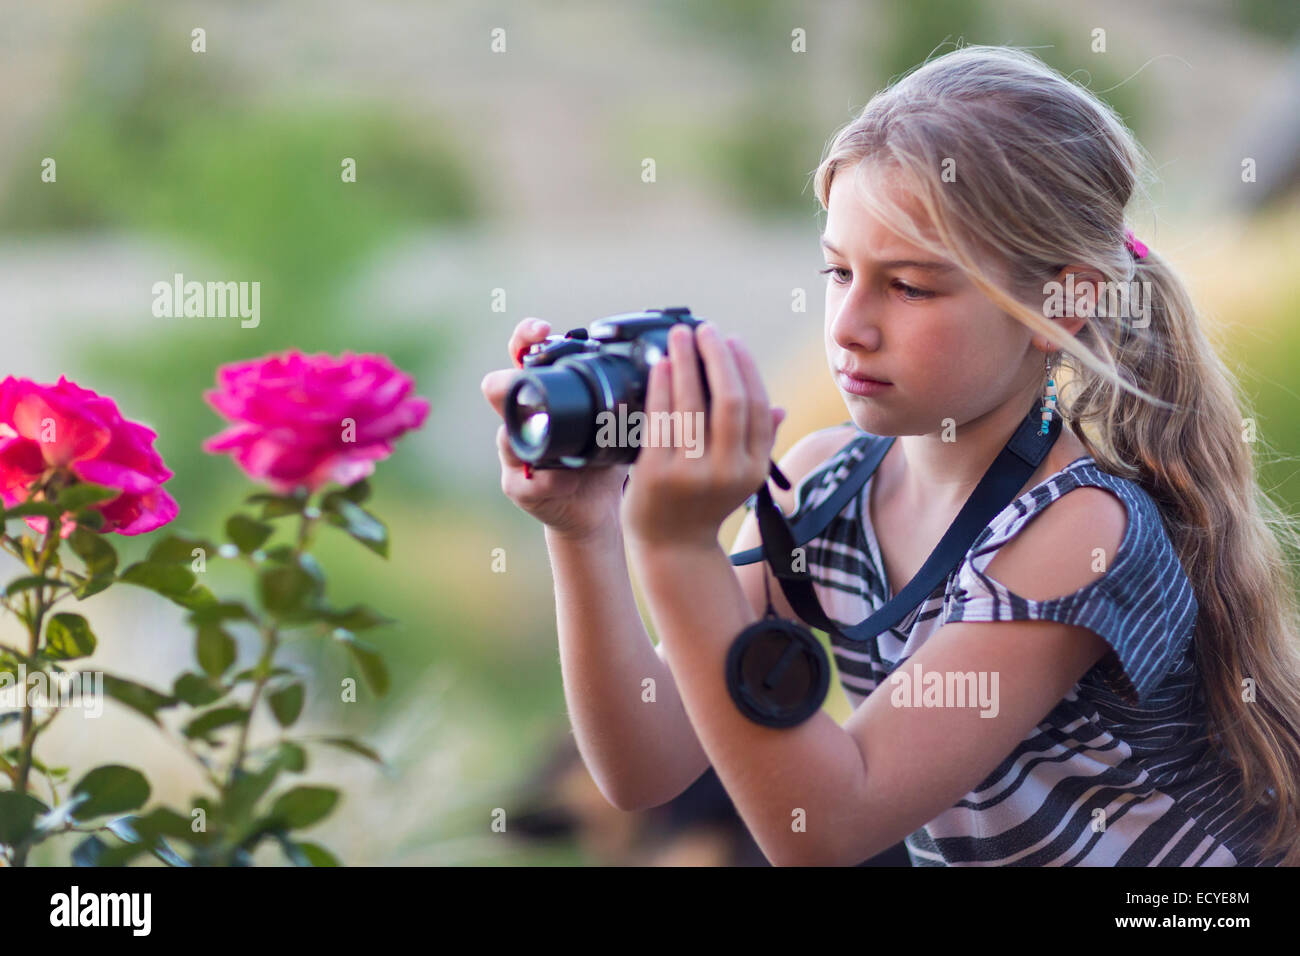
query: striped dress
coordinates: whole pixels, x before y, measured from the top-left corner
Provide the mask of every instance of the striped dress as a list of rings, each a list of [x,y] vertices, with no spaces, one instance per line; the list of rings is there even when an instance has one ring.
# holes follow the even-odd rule
[[[1138,484],[1103,472],[1091,457],[1079,459],[1016,498],[982,531],[955,572],[897,626],[864,643],[838,638],[831,641],[843,688],[855,708],[940,627],[948,621],[1052,620],[1087,627],[1103,637],[1112,649],[973,791],[906,839],[909,855],[916,866],[1060,865],[1177,866],[1276,865],[1277,857],[1261,862],[1253,846],[1266,821],[1263,809],[1240,818],[1240,780],[1212,754],[1191,635],[1198,605],[1153,501]],[[1050,503],[1080,485],[1107,488],[1119,496],[1130,516],[1119,551],[1103,576],[1070,596],[1039,602],[1018,596],[984,573],[999,548]],[[826,615],[838,624],[853,625],[866,618],[889,597],[884,566],[868,511],[870,480],[821,535],[806,544],[807,566]],[[798,484],[793,519],[826,499],[879,437],[862,432]]]

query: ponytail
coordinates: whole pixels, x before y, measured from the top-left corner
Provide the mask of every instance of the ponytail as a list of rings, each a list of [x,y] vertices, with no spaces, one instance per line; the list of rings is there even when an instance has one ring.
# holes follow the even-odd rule
[[[1258,484],[1253,449],[1260,446],[1247,400],[1208,337],[1183,282],[1159,253],[1126,241],[1125,214],[1144,156],[1120,118],[1105,104],[1024,50],[969,45],[927,63],[878,95],[834,137],[814,176],[817,198],[825,209],[836,170],[851,167],[856,177],[898,173],[936,231],[927,235],[885,190],[861,190],[860,197],[900,235],[955,262],[992,303],[1062,349],[1057,404],[1064,420],[1105,471],[1137,482],[1155,502],[1200,606],[1193,637],[1209,721],[1208,742],[1241,776],[1244,814],[1266,806],[1274,823],[1259,848],[1263,857],[1300,865],[1300,617],[1290,563],[1300,551],[1300,526],[1273,503]],[[1097,316],[1072,336],[1025,302],[1067,263],[1088,264],[1113,283],[1128,283],[1142,295],[1123,316]],[[1006,268],[1009,278],[994,282],[986,268],[991,262]]]

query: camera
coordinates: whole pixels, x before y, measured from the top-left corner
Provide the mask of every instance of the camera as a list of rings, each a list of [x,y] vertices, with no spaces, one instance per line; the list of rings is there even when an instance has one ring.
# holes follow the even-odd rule
[[[693,328],[701,322],[685,306],[616,314],[596,321],[588,328],[577,328],[535,344],[522,356],[523,367],[511,384],[505,397],[504,415],[509,441],[515,455],[535,468],[589,468],[631,463],[636,459],[640,445],[598,442],[599,423],[610,415],[643,413],[650,369],[667,354],[669,329],[680,323]],[[701,362],[700,375],[707,403],[708,388]]]

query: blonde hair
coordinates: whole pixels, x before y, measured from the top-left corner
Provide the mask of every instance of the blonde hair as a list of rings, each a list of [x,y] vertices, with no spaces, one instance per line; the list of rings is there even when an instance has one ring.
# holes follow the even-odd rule
[[[1259,849],[1264,857],[1280,855],[1284,866],[1300,863],[1300,615],[1284,547],[1300,551],[1300,528],[1260,489],[1245,429],[1248,400],[1208,339],[1182,280],[1155,249],[1138,261],[1125,244],[1125,212],[1145,164],[1141,149],[1113,109],[1030,54],[1013,48],[971,45],[932,59],[871,99],[859,115],[835,134],[814,176],[815,191],[822,208],[828,208],[831,183],[840,167],[853,167],[855,178],[894,175],[930,218],[924,232],[887,190],[858,190],[861,199],[896,232],[921,247],[951,259],[993,303],[1062,349],[1058,411],[1103,470],[1135,481],[1154,499],[1199,604],[1194,643],[1210,717],[1210,742],[1241,773],[1245,812],[1266,805],[1274,822]],[[1065,265],[1091,265],[1113,283],[1146,282],[1150,291],[1145,326],[1113,316],[1095,315],[1072,337],[1043,315],[1043,288]],[[1254,679],[1257,701],[1242,702],[1245,679]]]

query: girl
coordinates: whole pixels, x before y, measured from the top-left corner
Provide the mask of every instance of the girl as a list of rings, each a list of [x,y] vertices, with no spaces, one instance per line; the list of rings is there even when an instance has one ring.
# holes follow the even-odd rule
[[[675,329],[650,378],[646,412],[704,410],[697,354],[712,390],[703,456],[665,445],[643,448],[624,492],[626,468],[526,474],[499,430],[503,491],[547,526],[566,699],[581,753],[606,798],[628,811],[668,802],[712,765],[767,858],[776,865],[855,865],[904,838],[915,865],[1291,865],[1300,860],[1300,687],[1296,605],[1281,544],[1296,545],[1295,530],[1257,487],[1236,384],[1206,339],[1183,285],[1165,261],[1126,230],[1124,214],[1137,179],[1140,151],[1113,111],[1027,53],[972,45],[931,61],[874,98],[832,141],[814,182],[827,216],[825,346],[853,423],[807,435],[780,462],[797,487],[774,497],[792,521],[831,495],[854,462],[897,435],[872,479],[805,552],[819,600],[837,626],[863,621],[914,576],[1005,443],[1040,401],[1066,425],[1019,495],[986,526],[955,572],[903,621],[869,641],[834,640],[835,660],[854,711],[842,727],[824,711],[780,730],[747,720],[726,690],[723,666],[734,638],[766,609],[764,565],[731,566],[717,539],[721,522],[763,483],[781,411],[771,409],[750,352],[709,325]],[[910,674],[981,675],[996,692],[993,707],[923,705],[898,691]],[[630,588],[625,542],[661,643],[652,647]],[[546,323],[522,323],[510,342],[512,354],[547,335]],[[499,413],[509,369],[487,376],[482,388]],[[732,551],[760,544],[751,513]],[[776,586],[770,590],[778,614],[797,617]]]

